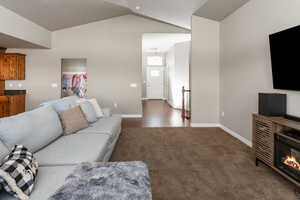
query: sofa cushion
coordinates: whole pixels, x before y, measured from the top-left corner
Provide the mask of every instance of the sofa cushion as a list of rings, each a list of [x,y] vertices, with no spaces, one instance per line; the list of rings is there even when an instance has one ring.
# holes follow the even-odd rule
[[[0,119],[0,138],[4,144],[9,148],[7,149],[12,149],[16,145],[21,144],[27,147],[31,152],[35,152],[48,144],[54,140],[62,135],[63,130],[57,113],[49,106],[45,106],[47,107],[42,107],[29,112],[24,113],[10,117]]]
[[[93,106],[97,116],[97,118],[103,117],[104,116],[100,106],[95,98],[87,100],[93,105]]]
[[[84,101],[80,103],[79,104],[81,109],[84,114],[86,119],[89,123],[93,123],[97,121],[97,116],[93,106],[89,101]]]
[[[92,105],[96,114],[97,118],[100,118],[104,116],[104,115],[100,106],[95,98],[91,99],[81,99],[76,102],[79,103],[86,101],[90,102]]]
[[[69,109],[77,105],[76,103],[79,99],[79,97],[75,96],[69,96],[71,97],[66,97],[61,99],[48,101],[41,104],[41,106],[52,106],[54,110],[58,111],[65,110]]]
[[[103,108],[102,110],[104,117],[111,117],[112,115],[112,110],[109,108]]]
[[[9,152],[8,148],[4,145],[2,141],[0,141],[0,163],[1,165],[1,160],[6,156],[10,153]]]
[[[117,116],[112,116],[110,117],[100,118],[98,121],[92,124],[87,128],[77,132],[77,134],[87,134],[91,133],[102,134],[106,134],[110,136],[110,141],[111,143],[114,139],[114,138],[118,136],[121,130],[121,121],[122,121],[121,117]]]
[[[96,122],[89,125],[89,127],[78,132],[79,133],[104,133],[113,134],[119,131],[121,127],[121,121],[122,121],[121,117],[117,116],[110,116],[112,117],[107,117],[101,118],[97,121]]]
[[[40,167],[39,170],[35,187],[32,194],[30,196],[30,200],[45,200],[49,198],[52,194],[54,194],[57,189],[64,184],[65,180],[66,177],[70,174],[71,174],[75,167],[76,166],[58,166],[56,167]],[[18,200],[14,197],[9,195],[3,191],[0,191],[0,199],[3,200]]]
[[[77,164],[83,162],[93,162],[101,160],[104,156],[105,152],[106,154],[109,138],[109,136],[102,134],[72,134],[74,135],[64,136],[60,138],[46,147],[36,153],[35,156],[38,161],[40,166],[66,165],[70,165]]]
[[[81,109],[80,106],[76,106],[76,107],[66,110],[60,111],[58,111],[59,116],[61,120],[64,132],[64,135],[68,135],[76,132],[89,126],[88,122],[85,117],[84,114]]]

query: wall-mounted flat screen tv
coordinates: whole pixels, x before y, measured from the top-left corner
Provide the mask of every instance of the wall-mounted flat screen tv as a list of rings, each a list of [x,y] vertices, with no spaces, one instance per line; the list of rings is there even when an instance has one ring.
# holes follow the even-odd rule
[[[298,26],[293,28],[269,35],[271,54],[272,69],[273,79],[273,85],[274,89],[293,90],[300,90],[300,26]]]

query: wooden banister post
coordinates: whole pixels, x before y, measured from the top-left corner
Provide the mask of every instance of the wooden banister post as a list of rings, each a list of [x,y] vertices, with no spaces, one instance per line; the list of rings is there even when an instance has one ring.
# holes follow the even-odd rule
[[[182,117],[184,121],[185,119],[185,89],[183,85],[182,90]]]

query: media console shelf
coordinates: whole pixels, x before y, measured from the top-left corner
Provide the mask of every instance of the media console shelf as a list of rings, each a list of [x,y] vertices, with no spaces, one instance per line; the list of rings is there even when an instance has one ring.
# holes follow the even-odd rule
[[[260,162],[264,163],[279,173],[299,187],[300,187],[300,122],[295,121],[287,119],[283,117],[269,117],[256,114],[253,114],[253,149],[255,153],[256,165]]]

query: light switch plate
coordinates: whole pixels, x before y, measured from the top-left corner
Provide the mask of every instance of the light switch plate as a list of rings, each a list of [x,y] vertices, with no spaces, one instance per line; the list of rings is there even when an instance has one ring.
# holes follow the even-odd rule
[[[53,88],[57,88],[58,86],[58,84],[56,83],[52,83],[51,86]]]
[[[136,83],[132,83],[131,82],[130,87],[135,88],[137,87],[137,84]]]

